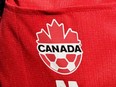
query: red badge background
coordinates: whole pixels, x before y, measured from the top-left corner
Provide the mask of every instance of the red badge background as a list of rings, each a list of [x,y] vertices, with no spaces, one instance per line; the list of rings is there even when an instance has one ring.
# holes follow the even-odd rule
[[[57,20],[53,19],[52,22],[53,23],[46,23],[46,25],[47,31],[43,30],[45,29],[40,29],[42,30],[36,33],[37,39],[36,41],[37,45],[37,49],[41,58],[43,61],[49,68],[57,73],[64,75],[67,75],[73,73],[79,66],[82,60],[82,55],[83,53],[81,47],[82,45],[80,40],[79,39],[78,34],[75,30],[74,32],[70,27],[67,31],[65,31],[64,24],[62,23],[58,23]],[[76,53],[75,50],[75,45],[77,45],[77,43],[81,52],[77,51]],[[53,46],[58,50],[53,52],[53,51],[54,47],[53,49]],[[73,47],[68,48],[67,44],[68,45],[73,46]],[[70,51],[68,51],[68,49],[72,50],[72,52]],[[46,51],[40,51],[40,49]],[[39,46],[43,45],[42,46],[42,47]],[[77,47],[76,50],[78,50]],[[51,44],[52,46],[50,46]],[[59,52],[57,51],[59,50]]]

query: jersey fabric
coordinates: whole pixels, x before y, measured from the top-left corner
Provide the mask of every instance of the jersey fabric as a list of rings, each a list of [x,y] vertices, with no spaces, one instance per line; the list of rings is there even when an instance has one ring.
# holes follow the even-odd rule
[[[72,85],[68,85],[68,81],[74,81],[78,83],[78,87],[116,87],[116,1],[114,0],[56,0],[58,1],[52,0],[43,0],[45,1],[37,0],[6,0],[3,14],[1,18],[0,27],[0,83],[1,87],[66,87],[74,87],[72,83]],[[37,40],[48,41],[47,37],[49,37],[48,33],[50,34],[47,26],[45,25],[48,24],[48,25],[54,22],[53,21],[60,25],[62,22],[64,25],[65,35],[67,30],[72,31],[68,28],[71,28],[73,33],[78,33],[78,37],[81,42],[81,48],[83,52],[82,56],[82,60],[78,68],[72,73],[66,75],[60,74],[48,67],[49,63],[45,64],[46,62],[42,60],[42,55],[39,55],[37,48]],[[55,42],[60,41],[61,33],[57,30],[53,30],[55,34],[52,34],[55,39],[48,44]],[[58,79],[64,81],[65,85],[63,86],[58,86],[57,83]],[[73,40],[73,36],[69,36],[70,40],[67,42],[69,43]],[[42,35],[41,29],[42,29],[46,36]],[[39,40],[36,34],[41,34]],[[60,53],[63,54],[63,52]]]

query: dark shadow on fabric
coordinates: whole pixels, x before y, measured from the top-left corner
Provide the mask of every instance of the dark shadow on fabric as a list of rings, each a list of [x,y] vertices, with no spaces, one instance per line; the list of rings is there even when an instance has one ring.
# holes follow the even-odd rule
[[[5,3],[5,0],[0,0],[0,17],[2,15]]]

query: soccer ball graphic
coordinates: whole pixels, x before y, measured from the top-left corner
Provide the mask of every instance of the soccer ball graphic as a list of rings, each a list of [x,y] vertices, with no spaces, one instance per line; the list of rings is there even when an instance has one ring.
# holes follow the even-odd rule
[[[40,54],[40,56],[44,59],[42,59],[46,64],[47,62],[47,66],[49,67],[54,71],[60,74],[64,74],[65,75],[69,74],[73,72],[78,68],[79,62],[81,62],[81,55],[69,54],[64,54],[62,58],[62,54],[61,53],[61,57],[60,54],[54,55],[56,54]],[[58,56],[56,55],[60,55],[59,56]]]
[[[58,23],[54,18],[51,24],[48,24],[47,22],[47,29],[48,33],[43,29],[39,32],[36,33],[37,37],[37,41],[36,39],[37,45],[37,49],[39,53],[40,57],[45,64],[52,70],[57,73],[64,75],[67,75],[72,73],[78,68],[80,64],[82,59],[82,55],[83,53],[81,47],[81,42],[78,38],[78,36],[77,32],[74,31],[73,32],[71,28],[68,29],[66,33],[65,33],[64,29],[64,25],[63,23],[59,24]]]

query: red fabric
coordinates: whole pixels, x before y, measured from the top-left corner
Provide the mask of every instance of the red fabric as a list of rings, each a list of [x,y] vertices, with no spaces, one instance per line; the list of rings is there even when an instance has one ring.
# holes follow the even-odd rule
[[[47,0],[43,1],[39,0],[35,0],[36,2],[31,3],[26,0],[18,1],[14,2],[14,0],[7,0],[1,22],[0,29],[0,84],[4,87],[56,87],[55,80],[63,80],[67,83],[69,81],[77,81],[79,87],[116,87],[116,5],[115,0],[73,0],[67,1],[69,0]],[[67,75],[61,75],[49,69],[43,62],[40,57],[36,48],[37,45],[36,40],[37,40],[36,33],[40,31],[42,27],[47,33],[46,23],[51,23],[54,18],[60,23],[64,23],[65,31],[66,31],[71,27],[74,31],[78,32],[79,39],[80,39],[82,44],[83,54],[82,61],[79,67],[74,73]]]

